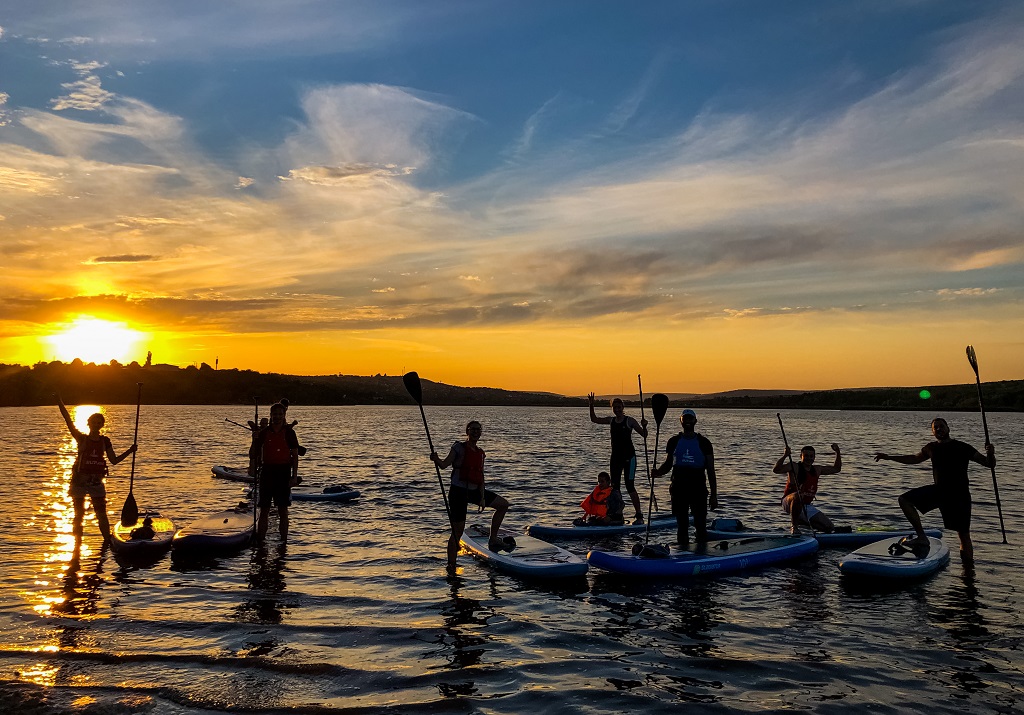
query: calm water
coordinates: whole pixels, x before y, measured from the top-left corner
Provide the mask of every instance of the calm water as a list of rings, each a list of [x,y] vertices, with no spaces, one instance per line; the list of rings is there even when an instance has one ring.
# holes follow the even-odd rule
[[[354,504],[295,503],[290,542],[282,548],[274,530],[263,553],[251,551],[201,564],[180,564],[167,557],[148,568],[124,567],[102,548],[91,511],[79,563],[71,563],[70,504],[65,493],[74,450],[56,408],[0,409],[0,446],[9,466],[0,542],[4,558],[0,602],[0,705],[10,712],[357,712],[550,713],[679,712],[680,706],[721,711],[1014,712],[1024,703],[1021,446],[1024,415],[990,415],[1009,545],[1002,545],[988,470],[973,465],[977,567],[973,576],[962,569],[954,544],[951,564],[929,581],[894,590],[863,590],[839,578],[840,551],[826,551],[798,564],[709,582],[633,583],[597,573],[565,584],[536,583],[501,574],[462,555],[459,577],[446,579],[443,566],[446,521],[417,409],[410,407],[292,409],[301,439],[310,449],[300,468],[307,484],[348,483],[363,492]],[[590,424],[585,409],[428,408],[433,438],[441,451],[473,416],[483,421],[491,485],[514,504],[506,523],[513,527],[571,519],[607,456],[607,428]],[[927,468],[871,462],[872,452],[913,453],[930,438],[926,413],[794,412],[783,414],[792,445],[815,444],[823,461],[833,440],[844,448],[844,473],[822,481],[821,507],[838,522],[903,528],[895,498],[903,490],[931,479]],[[135,493],[141,507],[158,507],[180,525],[238,502],[242,488],[210,477],[212,464],[242,464],[248,435],[223,419],[247,420],[246,408],[143,407]],[[780,479],[769,473],[782,448],[774,412],[705,411],[698,426],[716,445],[720,478],[720,516],[740,516],[749,526],[782,527]],[[118,452],[130,445],[134,407],[109,408],[107,430]],[[115,520],[127,491],[130,459],[114,469],[107,485]],[[952,436],[982,446],[979,416],[951,414]],[[672,407],[661,440],[678,427]],[[630,541],[603,541],[599,546],[628,549]],[[662,509],[668,509],[667,488],[659,486]],[[568,543],[582,554],[595,543]]]

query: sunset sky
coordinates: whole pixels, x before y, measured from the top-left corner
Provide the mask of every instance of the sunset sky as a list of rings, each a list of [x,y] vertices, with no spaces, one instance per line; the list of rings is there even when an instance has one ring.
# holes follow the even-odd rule
[[[446,383],[577,393],[633,392],[639,372],[648,391],[923,385],[974,381],[963,348],[973,342],[986,380],[1024,378],[1024,3],[959,0],[572,2],[229,0],[193,2],[11,0],[0,9],[0,254],[5,269],[0,322],[0,363],[76,357],[68,334],[96,338],[91,359],[195,363],[299,374],[396,374],[409,370]]]

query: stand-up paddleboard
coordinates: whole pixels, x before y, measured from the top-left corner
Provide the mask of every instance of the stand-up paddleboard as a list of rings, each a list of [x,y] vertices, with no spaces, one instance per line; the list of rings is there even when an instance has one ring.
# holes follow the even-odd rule
[[[720,576],[754,568],[766,566],[812,554],[818,549],[818,542],[812,537],[784,536],[756,537],[710,541],[703,545],[691,544],[687,550],[671,549],[668,555],[660,557],[637,556],[630,554],[599,551],[590,551],[587,556],[588,564],[618,574],[649,577],[665,577]]]
[[[309,487],[296,487],[291,490],[291,498],[296,501],[329,502],[346,502],[354,500],[360,496],[359,491],[345,485],[337,485],[320,489]]]
[[[558,525],[532,524],[526,528],[525,532],[531,536],[541,538],[581,539],[624,534],[645,533],[648,527],[644,524],[600,525],[580,525],[572,524],[559,526]],[[653,518],[650,522],[650,530],[656,530],[677,527],[676,517],[670,515]],[[692,525],[692,516],[689,521]]]
[[[913,534],[913,530],[905,531],[869,529],[858,529],[847,532],[837,532],[831,533],[817,532],[811,533],[809,529],[801,534],[816,538],[821,547],[857,547],[894,537],[899,537]],[[713,519],[707,531],[709,539],[722,539],[756,537],[770,537],[785,535],[778,532],[747,530],[738,519]],[[926,531],[928,536],[941,537],[942,533],[941,529],[931,529]]]
[[[139,513],[137,522],[126,526],[119,521],[112,526],[110,546],[117,557],[144,559],[155,558],[165,553],[170,549],[175,531],[175,525],[171,520],[152,510]],[[146,518],[150,520],[149,528],[154,532],[149,535],[145,522]]]
[[[249,544],[255,532],[253,509],[248,503],[240,503],[237,507],[196,520],[176,533],[173,538],[172,547],[175,553],[187,553],[192,555],[215,552],[219,553],[237,550]]]
[[[949,549],[939,538],[930,537],[928,546],[910,550],[900,547],[902,537],[875,542],[844,556],[838,566],[844,575],[860,577],[872,577],[882,579],[904,579],[919,578],[935,572],[949,561]]]
[[[529,536],[518,534],[503,528],[499,530],[499,539],[512,539],[516,546],[510,551],[491,551],[488,545],[489,537],[489,527],[475,524],[467,527],[461,539],[461,544],[478,558],[508,572],[523,576],[539,578],[561,578],[586,575],[588,564],[579,556],[559,547]]]
[[[212,473],[216,477],[233,481],[249,483],[254,482],[253,477],[248,474],[246,468],[235,468],[219,465],[211,468]]]

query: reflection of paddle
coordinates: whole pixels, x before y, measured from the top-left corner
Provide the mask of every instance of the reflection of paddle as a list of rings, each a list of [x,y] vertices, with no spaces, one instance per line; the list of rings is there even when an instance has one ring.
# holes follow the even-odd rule
[[[658,442],[660,438],[660,425],[668,409],[669,399],[666,394],[658,393],[652,394],[652,411],[656,424],[656,435],[654,453],[654,461],[657,465],[657,454]],[[644,543],[646,547],[649,541],[651,513],[651,508],[654,498],[654,481],[652,475],[650,487],[649,512],[645,533]]]
[[[649,507],[648,521],[651,517],[651,513],[650,504],[653,504],[653,509],[660,511],[654,489],[654,484],[651,472],[648,448],[647,436],[644,434],[644,440],[645,460],[648,478],[651,490],[651,497]],[[642,420],[644,420],[644,398],[643,394],[641,377],[638,373],[638,386]]]
[[[805,507],[798,478],[798,471],[795,467],[792,458],[791,451],[789,447],[780,413],[777,413],[777,417],[786,449],[789,454],[789,459],[790,471],[792,475],[795,495],[795,501],[799,501],[800,509],[805,519],[813,534],[815,534],[815,530]]]
[[[418,375],[415,371],[411,371],[403,376],[403,382],[410,395],[417,403],[419,407],[431,454],[435,453],[430,435],[423,406],[422,392],[420,380]],[[451,515],[442,477],[436,461],[434,464],[445,507],[446,513],[451,524]]]
[[[121,521],[122,525],[129,526],[138,522],[138,507],[133,494],[133,486],[137,446],[139,419],[141,403],[142,382],[138,383],[137,405],[135,425],[135,433],[133,443],[136,447],[136,450],[132,452],[132,457],[129,493],[122,508],[121,515]]]
[[[968,360],[975,373],[980,408],[985,436],[986,453],[990,440],[982,393],[978,364],[974,347],[969,345],[966,349]],[[994,492],[1002,533],[1002,543],[1006,544],[1007,542],[998,488],[996,480],[995,465],[991,464],[991,470]]]

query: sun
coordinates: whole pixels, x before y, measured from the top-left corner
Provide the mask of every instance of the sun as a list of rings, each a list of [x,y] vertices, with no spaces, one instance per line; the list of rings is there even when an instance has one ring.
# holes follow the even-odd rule
[[[44,339],[55,349],[57,359],[68,363],[76,358],[84,362],[105,363],[115,360],[122,362],[137,360],[136,345],[145,338],[145,334],[127,327],[126,324],[81,315],[60,332],[51,335]]]

